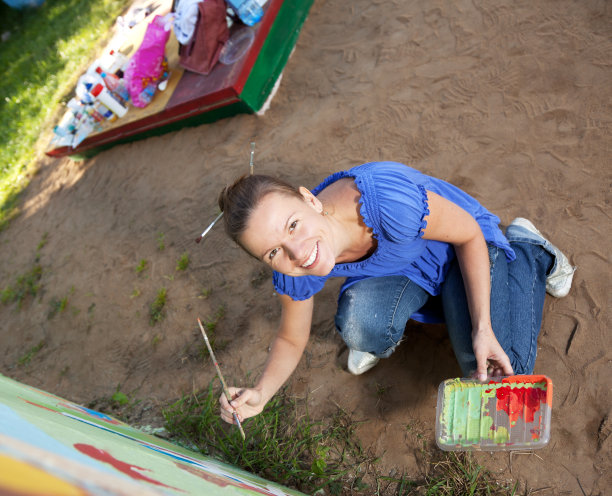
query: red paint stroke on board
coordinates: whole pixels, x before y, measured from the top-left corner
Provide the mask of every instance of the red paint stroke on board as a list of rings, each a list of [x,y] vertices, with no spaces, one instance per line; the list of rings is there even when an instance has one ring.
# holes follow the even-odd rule
[[[51,408],[32,402],[21,397],[17,397],[26,403],[54,413],[61,413],[56,410],[54,410]]]
[[[504,411],[508,414],[511,424],[514,424],[520,417],[524,417],[526,423],[533,422],[536,412],[540,410],[541,403],[546,401],[546,391],[539,388],[532,388],[503,386],[496,390],[497,402],[496,406],[498,411]]]
[[[265,490],[235,479],[233,480],[223,476],[219,475],[191,466],[179,462],[175,462],[177,467],[218,486],[222,488],[228,486],[246,489],[268,496],[273,496],[279,493],[275,493]]]
[[[119,471],[136,480],[140,480],[182,492],[184,491],[167,485],[143,475],[136,470],[148,470],[148,469],[129,464],[114,458],[111,454],[106,451],[87,444],[76,443],[74,446],[77,450],[96,460],[109,464]]]

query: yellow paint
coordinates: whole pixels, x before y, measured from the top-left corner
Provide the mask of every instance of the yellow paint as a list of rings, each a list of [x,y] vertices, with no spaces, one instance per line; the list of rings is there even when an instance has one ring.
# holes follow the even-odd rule
[[[9,457],[5,455],[0,455],[0,493],[4,492],[27,495],[66,496],[86,496],[85,492],[74,485],[29,464]]]
[[[505,427],[499,426],[494,430],[490,430],[488,435],[489,439],[495,440],[494,442],[499,444],[508,442],[510,438],[509,430]]]

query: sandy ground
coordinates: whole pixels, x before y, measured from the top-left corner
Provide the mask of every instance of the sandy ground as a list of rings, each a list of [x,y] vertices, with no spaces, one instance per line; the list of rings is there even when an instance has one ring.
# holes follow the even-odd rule
[[[33,267],[38,252],[43,270],[39,297],[26,300],[20,310],[15,303],[0,306],[1,373],[83,404],[111,396],[118,388],[139,401],[134,419],[145,421],[171,400],[208,384],[214,372],[202,363],[196,317],[211,320],[222,306],[226,312],[216,328],[216,341],[226,346],[217,353],[232,383],[260,373],[280,312],[268,272],[230,243],[219,227],[199,246],[192,241],[217,214],[216,197],[222,186],[248,169],[249,141],[256,140],[256,170],[312,187],[331,172],[367,161],[385,159],[401,161],[463,187],[508,224],[516,215],[529,218],[579,266],[570,296],[556,300],[547,296],[536,370],[554,381],[552,439],[548,447],[529,454],[481,453],[479,459],[502,478],[519,480],[540,494],[608,494],[612,486],[610,362],[610,201],[612,134],[612,4],[605,1],[448,1],[316,0],[275,98],[264,117],[245,115],[114,148],[84,162],[45,159],[22,199],[22,214],[0,235],[2,288]],[[353,377],[345,369],[346,349],[334,331],[333,318],[339,281],[333,281],[317,296],[312,337],[304,358],[289,383],[291,392],[309,396],[310,412],[316,419],[335,409],[329,398],[366,424],[358,432],[363,444],[382,456],[381,468],[417,475],[421,469],[423,439],[434,450],[435,401],[438,382],[459,375],[444,327],[408,324],[406,340],[394,355],[363,376]],[[153,327],[149,323],[149,306],[161,288],[167,288],[166,317]],[[45,344],[26,366],[17,362],[41,341]],[[186,252],[190,261],[187,271],[176,271],[177,259]],[[67,298],[67,307],[53,316],[54,302]],[[149,264],[140,274],[135,270],[142,258]]]

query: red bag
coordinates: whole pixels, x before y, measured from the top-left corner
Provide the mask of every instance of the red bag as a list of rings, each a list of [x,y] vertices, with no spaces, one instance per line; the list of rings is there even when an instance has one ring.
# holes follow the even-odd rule
[[[188,44],[179,46],[180,65],[188,70],[205,75],[209,73],[217,62],[222,48],[229,37],[229,31],[226,20],[226,5],[225,0],[205,0],[198,4],[199,13],[194,33]]]

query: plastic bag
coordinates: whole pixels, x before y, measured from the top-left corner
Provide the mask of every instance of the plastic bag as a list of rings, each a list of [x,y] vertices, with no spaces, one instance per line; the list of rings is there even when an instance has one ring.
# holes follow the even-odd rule
[[[143,108],[151,101],[147,99],[145,94],[141,99],[141,95],[148,86],[161,78],[166,68],[165,55],[165,45],[169,38],[171,25],[165,17],[156,15],[148,26],[143,40],[140,46],[130,59],[124,72],[124,76],[133,106]]]

